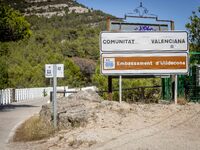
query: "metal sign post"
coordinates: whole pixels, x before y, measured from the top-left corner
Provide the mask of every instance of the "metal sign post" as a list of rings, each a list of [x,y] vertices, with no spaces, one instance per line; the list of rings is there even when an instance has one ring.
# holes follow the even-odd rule
[[[53,105],[53,114],[54,118],[53,116],[54,120],[54,127],[57,128],[57,102],[56,98],[57,88],[56,89],[57,85],[57,75],[56,77],[57,73],[57,67],[55,63],[53,66],[53,103],[52,101]]]
[[[175,76],[175,82],[174,80],[175,84],[174,87],[175,85],[174,89],[175,87],[174,94],[174,101],[176,105],[177,103],[178,105],[177,96],[178,91],[177,93],[178,89],[178,82],[177,73]]]
[[[174,94],[174,98],[173,96],[175,104],[178,104],[178,100],[177,102],[178,96],[178,75],[177,73],[174,77],[174,83],[175,81],[174,88],[174,92],[173,90]],[[171,30],[174,31],[175,27],[173,20],[171,23]],[[189,48],[188,49],[189,51]]]
[[[120,74],[119,79],[119,101],[121,104],[122,100],[122,76]]]
[[[64,77],[64,65],[62,64],[46,64],[45,67],[45,77],[48,78],[52,79],[53,77],[53,97],[52,104],[53,120],[54,128],[57,128],[57,101],[56,96],[57,90],[56,86],[57,88],[57,77],[60,78]]]

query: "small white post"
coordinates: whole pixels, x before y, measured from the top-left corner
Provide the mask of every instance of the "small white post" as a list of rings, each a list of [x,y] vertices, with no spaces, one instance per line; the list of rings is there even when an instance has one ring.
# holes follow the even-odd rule
[[[0,90],[0,106],[2,103],[2,90]]]
[[[22,99],[22,89],[19,89],[19,93],[20,99],[18,100],[22,101],[23,97]]]
[[[22,100],[24,101],[25,100],[24,89],[23,87],[22,92]]]
[[[5,104],[8,104],[8,90],[6,88],[4,94],[5,92]]]
[[[6,103],[6,99],[5,90],[2,90],[3,101],[3,105],[7,104]]]
[[[8,104],[12,103],[11,102],[11,89],[8,89]]]
[[[122,76],[120,74],[119,79],[119,101],[121,104],[122,100]]]
[[[18,102],[18,89],[15,89],[15,101]]]
[[[26,87],[25,92],[25,99],[28,100],[29,100],[28,97],[28,91],[27,93],[28,89]]]

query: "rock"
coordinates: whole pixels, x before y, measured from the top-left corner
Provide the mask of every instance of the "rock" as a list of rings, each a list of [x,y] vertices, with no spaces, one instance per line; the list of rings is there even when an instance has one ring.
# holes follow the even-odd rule
[[[102,100],[102,98],[94,91],[90,89],[83,91],[79,91],[78,93],[70,95],[69,98],[69,99],[80,100],[85,100],[95,102],[101,102]]]
[[[51,105],[49,104],[45,104],[47,105],[43,105],[41,110],[39,114],[41,118],[48,122],[49,123],[50,123],[52,119],[51,116]]]
[[[94,91],[90,90],[85,90],[87,91],[79,91],[78,93],[68,96],[70,97],[65,97],[58,100],[57,103],[57,110],[58,128],[62,129],[66,129],[75,127],[84,126],[90,121],[92,121],[96,119],[96,117],[95,113],[97,104],[99,104],[102,100],[100,96]],[[42,110],[40,112],[40,117],[49,122],[52,121],[51,111],[52,107],[52,104],[49,104],[42,106]]]
[[[60,128],[64,128],[65,129],[70,127],[74,127],[85,126],[87,123],[89,118],[91,117],[90,114],[89,114],[87,109],[82,108],[82,110],[74,111],[67,111],[64,113],[60,113],[58,116],[58,122],[59,120],[58,124]]]

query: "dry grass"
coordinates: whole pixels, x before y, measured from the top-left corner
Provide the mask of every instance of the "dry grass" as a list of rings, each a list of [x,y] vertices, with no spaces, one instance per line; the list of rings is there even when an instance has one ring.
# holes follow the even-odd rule
[[[17,129],[15,134],[13,138],[13,141],[17,142],[20,141],[31,141],[40,140],[49,137],[55,133],[55,130],[51,124],[47,123],[38,116],[34,116],[32,117],[26,121]]]
[[[189,102],[184,98],[178,98],[177,101],[178,104],[181,105],[185,105]]]

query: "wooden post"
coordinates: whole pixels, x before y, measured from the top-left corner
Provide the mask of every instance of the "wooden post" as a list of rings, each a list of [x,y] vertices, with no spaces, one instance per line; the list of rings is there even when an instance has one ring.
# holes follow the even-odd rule
[[[110,17],[107,17],[106,24],[106,30],[109,31],[110,31]]]
[[[171,25],[171,29],[172,31],[176,29],[175,28],[174,21],[171,20],[170,25]]]

